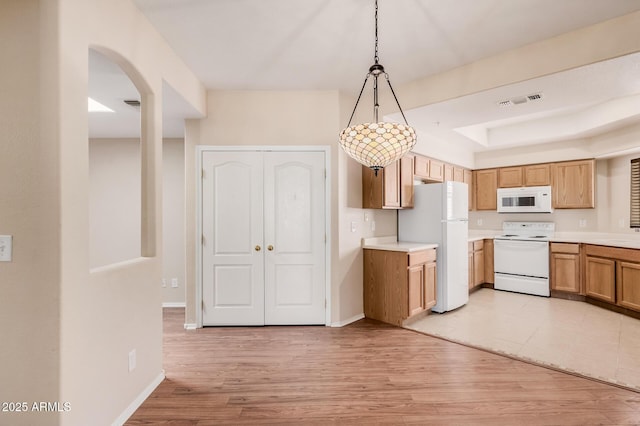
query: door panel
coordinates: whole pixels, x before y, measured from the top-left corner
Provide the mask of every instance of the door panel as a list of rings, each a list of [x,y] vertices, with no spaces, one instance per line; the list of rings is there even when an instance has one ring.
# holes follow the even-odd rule
[[[324,152],[270,152],[264,154],[264,195],[265,205],[264,214],[266,251],[265,256],[265,324],[325,324],[325,215]]]
[[[249,152],[204,152],[202,159],[203,174],[202,181],[202,225],[203,237],[202,256],[203,308],[203,325],[264,325],[264,279],[263,218],[263,177],[262,154]]]

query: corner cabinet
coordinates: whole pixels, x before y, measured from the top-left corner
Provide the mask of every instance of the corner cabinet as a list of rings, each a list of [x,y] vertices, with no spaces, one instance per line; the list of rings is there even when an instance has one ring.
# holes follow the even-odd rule
[[[408,318],[426,311],[436,304],[436,249],[423,250],[411,252],[369,249],[364,249],[364,312],[366,317],[399,326]]]
[[[362,208],[383,209],[392,209],[413,208],[413,187],[414,159],[413,155],[406,155],[399,160],[378,171],[377,177],[372,169],[362,165]]]
[[[640,250],[593,245],[585,245],[585,278],[586,296],[606,302],[617,305],[618,307],[640,312]]]

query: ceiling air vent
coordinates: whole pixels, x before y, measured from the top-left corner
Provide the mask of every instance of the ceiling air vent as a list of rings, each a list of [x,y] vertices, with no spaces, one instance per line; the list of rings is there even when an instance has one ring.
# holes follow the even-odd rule
[[[138,100],[124,100],[124,103],[135,108],[139,108],[140,106],[140,101]]]
[[[530,102],[537,101],[542,99],[542,93],[536,93],[524,96],[520,96],[509,99],[503,100],[496,103],[500,107],[508,107],[516,105],[521,105]]]

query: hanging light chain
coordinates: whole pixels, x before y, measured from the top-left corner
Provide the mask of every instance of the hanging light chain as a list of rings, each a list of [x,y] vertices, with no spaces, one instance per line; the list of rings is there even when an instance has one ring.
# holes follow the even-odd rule
[[[374,62],[376,64],[378,64],[379,60],[378,43],[378,0],[375,0],[375,13],[374,17],[375,21],[375,35]]]

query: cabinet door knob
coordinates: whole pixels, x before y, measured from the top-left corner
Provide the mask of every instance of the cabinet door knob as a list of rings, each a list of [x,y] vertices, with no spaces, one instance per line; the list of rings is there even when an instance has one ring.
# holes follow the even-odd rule
[[[260,251],[261,249],[260,245],[256,245],[255,247],[255,251]]]
[[[268,248],[269,251],[273,251],[274,248],[273,245],[269,245]]]

